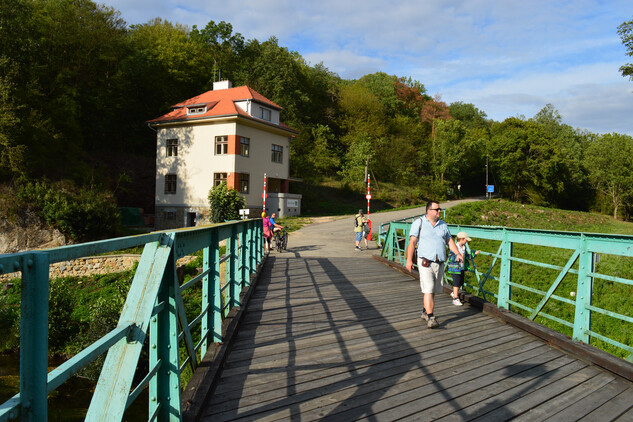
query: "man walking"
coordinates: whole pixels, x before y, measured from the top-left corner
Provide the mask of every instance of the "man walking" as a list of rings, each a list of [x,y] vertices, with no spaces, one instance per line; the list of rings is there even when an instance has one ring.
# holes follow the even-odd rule
[[[426,206],[426,214],[413,222],[410,231],[410,240],[407,251],[406,269],[411,272],[413,264],[413,252],[417,242],[417,263],[420,279],[420,285],[424,298],[424,307],[421,317],[427,321],[427,328],[437,328],[439,324],[434,314],[434,294],[442,292],[442,282],[444,271],[444,263],[447,257],[446,244],[457,257],[457,261],[463,261],[463,256],[459,251],[451,235],[446,223],[440,219],[441,208],[437,201],[429,201]]]

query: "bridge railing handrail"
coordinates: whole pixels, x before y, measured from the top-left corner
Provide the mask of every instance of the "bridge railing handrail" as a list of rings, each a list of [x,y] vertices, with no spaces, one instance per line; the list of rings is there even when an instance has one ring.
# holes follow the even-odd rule
[[[85,420],[121,420],[127,407],[149,386],[149,420],[180,419],[180,374],[189,365],[194,371],[210,344],[222,341],[222,320],[233,307],[240,306],[240,291],[250,283],[250,276],[256,272],[264,257],[261,218],[200,227],[159,232],[42,250],[0,255],[0,274],[22,272],[20,322],[20,392],[0,406],[0,420],[42,421],[47,419],[47,395],[106,351],[107,355]],[[49,266],[53,263],[117,251],[138,246],[145,246],[133,279],[117,327],[53,370],[48,374],[48,326]],[[178,259],[202,250],[203,272],[180,286],[176,270]],[[197,284],[202,284],[202,301],[199,314],[188,322],[181,292]],[[135,387],[131,385],[146,337],[149,342],[149,371]],[[200,340],[193,345],[192,329],[200,324]],[[183,341],[187,352],[184,361],[180,363],[179,350]],[[225,285],[221,286],[220,263],[225,265]],[[220,258],[220,244],[226,241],[226,253]]]
[[[633,286],[633,280],[617,276],[598,273],[595,269],[598,253],[623,257],[633,257],[633,236],[604,234],[521,229],[501,227],[471,226],[449,224],[449,229],[453,235],[462,230],[467,231],[471,238],[499,241],[500,245],[497,251],[481,251],[482,255],[491,256],[492,262],[487,270],[481,272],[474,263],[469,271],[474,274],[478,284],[467,286],[486,300],[495,297],[498,307],[510,311],[512,305],[529,313],[528,318],[532,320],[539,317],[554,321],[573,329],[572,340],[590,344],[592,337],[628,352],[626,360],[633,362],[633,347],[592,329],[591,321],[592,313],[606,315],[622,322],[632,324],[633,317],[593,305],[593,291],[594,279],[606,280],[628,286]],[[408,245],[410,227],[416,216],[390,222],[382,225],[379,231],[379,241],[382,247],[381,256],[402,265],[406,264],[406,249]],[[550,264],[513,256],[513,248],[515,244],[549,247],[571,250],[572,254],[564,266]],[[513,279],[512,263],[521,263],[556,270],[558,274],[546,291],[529,287],[521,280]],[[544,312],[544,307],[551,299],[574,306],[573,321],[568,321],[555,315]],[[567,274],[577,274],[574,299],[554,294]],[[543,297],[534,308],[516,301],[511,293],[513,288],[526,291]],[[498,285],[496,291],[491,291],[485,283],[491,280],[497,281]],[[491,274],[498,262],[498,276]]]

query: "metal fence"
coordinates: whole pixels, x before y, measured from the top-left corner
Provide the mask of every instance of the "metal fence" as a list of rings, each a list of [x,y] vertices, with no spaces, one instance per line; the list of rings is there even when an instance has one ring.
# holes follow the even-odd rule
[[[470,263],[471,283],[466,284],[466,290],[496,304],[500,308],[512,311],[569,335],[573,340],[591,344],[633,362],[633,307],[630,300],[633,293],[633,236],[518,229],[501,227],[448,225],[453,235],[462,230],[466,231],[481,252],[482,259],[477,258]],[[379,231],[379,243],[382,247],[382,256],[405,266],[410,227],[416,216],[382,225]],[[489,247],[488,251],[481,249],[479,244]]]
[[[232,307],[240,306],[240,292],[250,281],[264,257],[261,218],[204,227],[161,232],[94,242],[46,250],[0,255],[0,275],[21,270],[20,359],[20,392],[0,406],[0,420],[47,421],[47,396],[75,374],[107,351],[105,361],[85,420],[122,420],[125,411],[145,388],[149,388],[149,420],[180,420],[181,373],[188,367],[195,370],[211,342],[222,342],[222,321]],[[116,328],[52,371],[48,373],[49,264],[121,250],[138,246],[144,247]],[[180,284],[177,274],[177,259],[202,251],[203,271],[185,283]],[[199,314],[189,321],[185,311],[182,292],[196,285],[201,285],[202,295]],[[137,385],[132,385],[143,347],[148,350],[148,372]],[[220,256],[220,241],[226,245],[226,253]],[[184,360],[179,359],[179,351],[185,347]],[[225,268],[221,285],[221,263]]]

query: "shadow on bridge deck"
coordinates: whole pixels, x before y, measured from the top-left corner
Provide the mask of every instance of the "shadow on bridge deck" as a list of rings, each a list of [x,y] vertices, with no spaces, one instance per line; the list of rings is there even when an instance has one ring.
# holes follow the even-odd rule
[[[422,298],[417,281],[373,259],[333,258],[319,257],[303,258],[286,253],[268,257],[248,304],[212,393],[199,414],[200,420],[256,420],[260,421],[359,420],[388,421],[399,420],[581,420],[633,420],[633,383],[566,353],[519,329],[468,305],[455,308],[447,295],[439,295],[435,302],[440,328],[430,331],[420,316]]]

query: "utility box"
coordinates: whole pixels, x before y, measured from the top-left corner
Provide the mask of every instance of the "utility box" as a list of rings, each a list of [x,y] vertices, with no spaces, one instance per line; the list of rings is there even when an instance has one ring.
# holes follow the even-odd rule
[[[301,202],[302,196],[301,194],[283,193],[269,193],[266,202],[266,211],[269,216],[274,212],[276,212],[280,218],[292,216],[297,216],[301,214]]]

